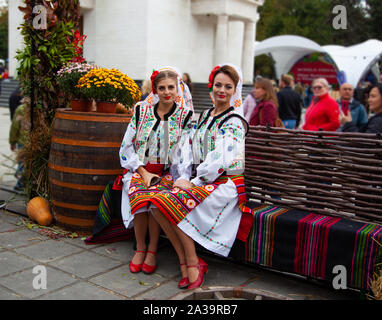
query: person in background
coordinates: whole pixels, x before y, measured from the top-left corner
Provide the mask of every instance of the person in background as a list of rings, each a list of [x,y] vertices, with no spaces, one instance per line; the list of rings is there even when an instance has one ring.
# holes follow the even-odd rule
[[[183,73],[182,78],[183,82],[187,85],[189,89],[191,94],[193,94],[193,85],[189,74],[187,73]]]
[[[304,101],[303,99],[304,104],[304,108],[308,108],[311,103],[312,99],[314,95],[312,90],[312,86],[310,85],[308,85],[305,90],[304,95]]]
[[[5,70],[5,66],[1,63],[0,64],[0,95],[2,90],[2,85],[4,78],[3,74]]]
[[[255,85],[253,89],[249,94],[248,94],[243,103],[244,116],[247,121],[248,123],[249,121],[251,116],[256,106],[255,87]]]
[[[250,118],[249,124],[252,126],[257,126],[259,125],[264,126],[269,125],[274,127],[276,119],[278,115],[278,102],[275,90],[274,90],[272,82],[268,79],[264,78],[261,78],[256,81],[255,86],[255,97],[257,101],[257,104]]]
[[[340,112],[340,120],[343,125],[342,130],[344,132],[350,132],[373,133],[382,133],[382,83],[378,83],[378,84],[371,88],[368,100],[369,105],[370,109],[375,115],[370,118],[367,123],[360,127],[356,126],[352,118],[352,114],[351,112],[346,115],[342,112]]]
[[[340,98],[337,102],[340,108],[340,110],[346,117],[350,111],[351,117],[354,124],[357,128],[360,128],[368,122],[368,118],[365,107],[357,100],[353,99],[354,93],[354,88],[350,83],[345,83],[340,86],[339,95],[340,93]]]
[[[9,101],[10,117],[12,122],[14,115],[16,109],[21,103],[22,98],[24,98],[21,95],[21,89],[19,85],[12,93],[10,97],[9,96]]]
[[[321,130],[326,131],[336,131],[340,127],[339,114],[339,108],[337,103],[334,99],[330,97],[329,92],[329,86],[328,81],[324,78],[316,78],[312,83],[314,97],[310,105],[306,111],[305,116],[305,123],[302,128],[309,131],[317,131]]]
[[[25,103],[29,102],[23,98],[23,104],[19,105],[15,111],[14,115],[10,129],[9,136],[9,141],[10,147],[12,151],[17,153],[19,158],[19,154],[22,149],[26,143],[28,138],[29,132],[29,125],[25,118]],[[17,167],[15,174],[17,181],[16,185],[14,188],[15,190],[20,191],[24,189],[25,185],[24,170],[24,166],[23,161],[19,159]]]
[[[273,78],[272,80],[270,80],[272,84],[273,88],[276,93],[280,91],[280,89],[277,83]]]
[[[299,95],[301,99],[303,98],[304,90],[304,89],[303,85],[299,82],[294,86],[294,89]]]
[[[8,69],[5,69],[2,75],[3,75],[3,78],[5,82],[6,80],[9,81],[8,77],[9,79],[9,73]]]
[[[366,111],[368,115],[370,114],[369,99],[369,95],[372,88],[372,84],[369,82],[367,82],[364,89],[363,88],[362,96],[363,102],[363,104],[361,99],[361,103],[365,106]]]
[[[281,89],[277,94],[279,106],[278,110],[280,118],[287,129],[294,129],[298,127],[300,122],[301,116],[301,105],[302,103],[300,95],[292,89],[293,79],[290,75],[285,74],[281,76],[281,81],[280,85]]]
[[[141,99],[141,101],[144,101],[151,92],[152,88],[151,80],[149,79],[147,79],[143,81],[141,89],[142,94]]]

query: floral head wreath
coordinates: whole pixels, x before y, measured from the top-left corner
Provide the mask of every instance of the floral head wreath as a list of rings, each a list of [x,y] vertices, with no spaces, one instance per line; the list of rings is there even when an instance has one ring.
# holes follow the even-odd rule
[[[216,71],[220,69],[220,66],[216,66],[211,72],[209,77],[209,81],[208,86],[210,92],[212,91],[213,83],[214,78]]]
[[[232,64],[228,63],[224,63],[215,67],[214,68],[211,72],[209,78],[209,82],[208,87],[210,92],[210,96],[213,103],[214,104],[215,103],[212,91],[213,83],[214,78],[216,73],[221,67],[226,66],[230,66],[235,69],[235,70],[239,76],[239,81],[236,87],[236,89],[235,93],[232,97],[230,103],[235,109],[235,112],[243,117],[244,115],[243,107],[242,102],[242,85],[243,87],[242,73],[240,68]]]
[[[154,85],[155,79],[158,74],[159,74],[159,71],[155,70],[153,70],[153,72],[150,79],[151,79],[152,86],[152,90],[153,94],[156,94],[157,93]]]

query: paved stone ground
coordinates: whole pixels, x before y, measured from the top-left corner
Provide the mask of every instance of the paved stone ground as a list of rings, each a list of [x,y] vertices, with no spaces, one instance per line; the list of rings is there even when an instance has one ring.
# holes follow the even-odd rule
[[[41,232],[45,229],[33,226],[31,220],[1,209],[0,214],[0,300],[143,300],[158,300],[169,299],[183,291],[176,287],[181,276],[176,255],[166,239],[161,239],[161,245],[158,254],[158,269],[154,274],[148,275],[142,273],[136,274],[129,273],[128,263],[133,254],[133,241],[127,241],[110,244],[87,246],[80,237],[54,239]],[[254,265],[244,265],[212,255],[201,254],[209,265],[209,272],[206,277],[205,286],[229,286],[263,290],[293,299],[304,300],[336,300],[359,299],[359,293],[355,291],[337,291],[318,283],[269,271]],[[42,272],[32,273],[36,265],[45,267],[47,278],[47,289],[36,290],[33,285],[34,278]],[[15,210],[15,206],[9,205],[8,210]],[[0,196],[4,197],[7,192],[1,191]]]
[[[181,276],[175,252],[165,239],[161,239],[161,245],[158,255],[158,270],[151,275],[129,273],[128,264],[133,254],[133,241],[128,241],[111,244],[87,246],[80,237],[53,239],[42,232],[42,228],[34,228],[30,221],[22,216],[25,212],[25,197],[7,191],[15,185],[13,174],[15,167],[14,156],[11,152],[7,141],[10,123],[8,110],[0,107],[0,154],[2,158],[0,168],[0,200],[6,200],[6,210],[0,210],[0,300],[145,300],[159,300],[168,299],[182,292],[176,286]],[[359,293],[355,291],[337,291],[319,283],[270,271],[257,266],[240,264],[212,255],[201,254],[209,265],[209,272],[206,277],[205,286],[240,286],[251,289],[259,289],[294,299],[315,300],[336,300],[359,299]],[[35,266],[45,266],[47,281],[46,289],[36,290],[33,285],[36,276],[41,276],[41,270],[33,273]]]

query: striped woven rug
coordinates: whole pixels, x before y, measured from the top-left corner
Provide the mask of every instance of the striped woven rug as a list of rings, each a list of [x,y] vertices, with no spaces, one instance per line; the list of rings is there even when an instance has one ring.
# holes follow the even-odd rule
[[[291,209],[287,209],[266,205],[261,205],[254,208],[254,221],[247,241],[245,261],[251,262],[273,268],[282,271],[294,273],[332,282],[337,273],[333,272],[335,266],[345,266],[347,275],[347,286],[360,289],[369,289],[370,282],[378,264],[382,263],[382,230],[381,226],[332,217]]]
[[[134,228],[126,229],[123,223],[121,215],[121,191],[112,189],[114,182],[110,182],[106,187],[100,201],[93,228],[92,235],[85,240],[86,244],[90,245],[102,243],[111,243],[126,240],[132,240],[134,237]]]

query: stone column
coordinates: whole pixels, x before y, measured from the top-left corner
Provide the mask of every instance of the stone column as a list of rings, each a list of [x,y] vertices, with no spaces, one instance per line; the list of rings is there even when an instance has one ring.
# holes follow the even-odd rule
[[[229,62],[241,67],[242,65],[243,49],[244,21],[235,20],[237,21],[229,21],[228,44],[228,58],[227,62]]]
[[[254,68],[254,50],[255,38],[256,30],[255,32],[256,24],[253,22],[246,22],[244,29],[244,35],[243,54],[242,63],[243,81],[248,84],[252,84],[253,80]]]
[[[23,37],[20,30],[17,29],[24,21],[23,17],[24,15],[18,8],[19,5],[24,7],[25,3],[21,0],[13,0],[9,1],[8,8],[9,12],[8,33],[9,33],[8,38],[8,48],[9,66],[8,64],[9,72],[9,77],[16,77],[16,70],[18,65],[18,61],[14,58],[17,50],[24,48]]]
[[[217,24],[215,40],[215,49],[214,64],[216,65],[223,62],[223,63],[227,60],[228,56],[228,22],[229,20],[228,15],[219,15],[217,18]]]

